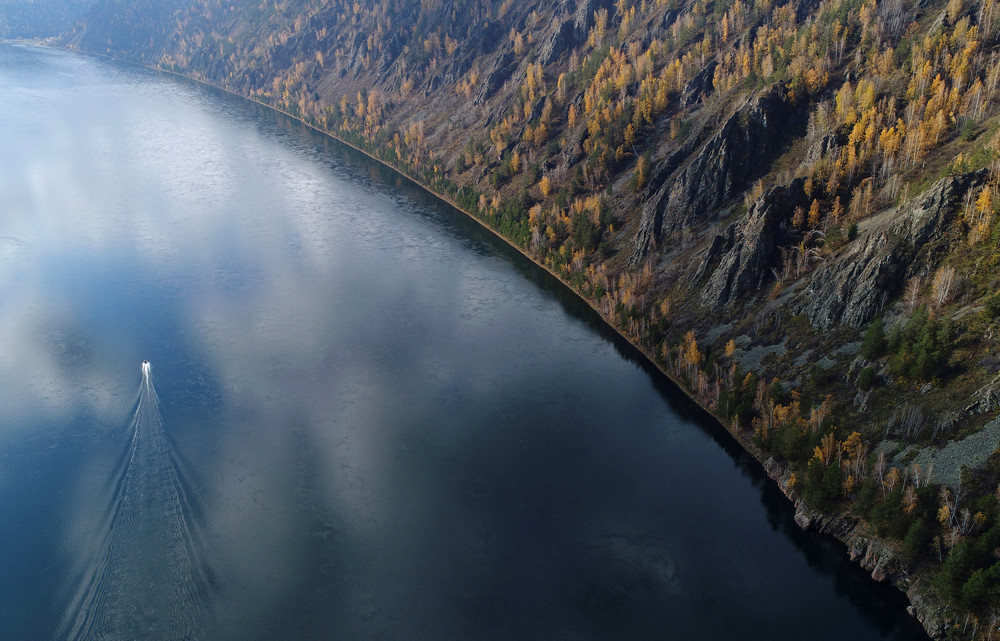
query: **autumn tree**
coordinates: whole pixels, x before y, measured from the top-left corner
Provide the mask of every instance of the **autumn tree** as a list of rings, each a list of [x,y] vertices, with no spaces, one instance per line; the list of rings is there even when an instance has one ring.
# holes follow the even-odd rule
[[[634,189],[638,192],[645,188],[645,187],[648,182],[648,161],[645,156],[640,156],[637,161],[635,170],[634,171]]]
[[[543,197],[548,197],[551,191],[551,181],[547,175],[542,177],[539,183],[539,188],[542,193]]]
[[[695,335],[694,330],[689,330],[684,337],[683,356],[687,365],[691,367],[696,367],[701,364],[702,355],[699,349]]]

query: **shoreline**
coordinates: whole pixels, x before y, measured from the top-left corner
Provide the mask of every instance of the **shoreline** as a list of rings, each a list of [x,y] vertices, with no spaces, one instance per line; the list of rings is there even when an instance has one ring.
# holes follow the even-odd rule
[[[404,170],[392,165],[360,147],[295,115],[255,98],[237,93],[206,80],[178,72],[104,54],[39,41],[7,40],[7,44],[48,48],[101,58],[185,80],[255,104],[280,114],[359,153],[407,180],[422,191],[447,204],[548,274],[589,307],[607,328],[641,354],[647,365],[671,382],[675,389],[698,407],[731,437],[736,445],[749,454],[795,509],[795,521],[802,530],[832,537],[845,545],[848,557],[870,573],[873,580],[880,583],[888,582],[905,595],[910,604],[906,610],[920,622],[929,637],[940,638],[945,631],[948,606],[934,600],[934,595],[923,588],[923,577],[910,575],[894,553],[892,544],[869,533],[865,522],[849,512],[828,514],[812,510],[788,488],[790,470],[763,452],[703,403],[679,378],[656,360],[650,351],[631,338],[603,314],[595,301],[575,289],[568,280],[482,220],[462,207],[449,196],[439,193]]]

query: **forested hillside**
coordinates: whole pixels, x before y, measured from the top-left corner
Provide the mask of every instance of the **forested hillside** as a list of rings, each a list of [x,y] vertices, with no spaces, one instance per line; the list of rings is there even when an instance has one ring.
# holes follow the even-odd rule
[[[907,590],[924,625],[934,635],[993,637],[1000,617],[1000,419],[1000,192],[1000,7],[996,0],[797,0],[564,0],[554,3],[506,0],[292,0],[257,2],[202,0],[100,0],[63,43],[187,75],[281,109],[368,152],[450,199],[566,281],[719,418],[755,453],[798,506],[801,524],[838,534],[874,576]]]
[[[45,37],[61,33],[71,28],[87,11],[92,4],[91,0],[0,0],[0,37],[27,38]]]

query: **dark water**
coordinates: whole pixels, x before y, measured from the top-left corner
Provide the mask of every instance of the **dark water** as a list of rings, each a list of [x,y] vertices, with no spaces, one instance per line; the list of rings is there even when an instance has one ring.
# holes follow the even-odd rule
[[[271,112],[171,78],[65,53],[10,46],[0,48],[0,474],[0,639],[19,639],[907,639],[920,637],[900,595],[872,583],[831,541],[798,532],[789,508],[749,459],[564,289],[460,216],[395,175]]]

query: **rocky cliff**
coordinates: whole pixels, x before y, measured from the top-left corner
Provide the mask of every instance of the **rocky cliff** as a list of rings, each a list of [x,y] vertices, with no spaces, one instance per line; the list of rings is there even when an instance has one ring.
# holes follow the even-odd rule
[[[794,244],[789,213],[806,201],[801,180],[796,180],[789,187],[778,186],[771,188],[753,203],[747,215],[739,220],[729,224],[721,234],[716,235],[697,268],[694,284],[701,289],[702,302],[715,308],[725,307],[737,302],[755,298],[765,291],[765,285],[776,279],[776,270],[781,269],[783,259],[780,249]]]
[[[656,169],[657,175],[654,184],[659,186],[642,205],[639,231],[635,239],[637,256],[643,257],[660,246],[664,237],[694,226],[705,228],[716,222],[725,205],[741,194],[752,181],[765,173],[767,165],[779,149],[793,137],[803,117],[785,99],[779,86],[761,95],[754,96],[732,114],[712,137],[690,159],[684,158],[689,148],[682,148],[680,156],[672,154]],[[708,67],[691,81],[700,87],[713,67]],[[681,101],[685,103],[690,92],[686,91]],[[703,97],[707,91],[701,88],[698,92]]]

